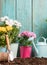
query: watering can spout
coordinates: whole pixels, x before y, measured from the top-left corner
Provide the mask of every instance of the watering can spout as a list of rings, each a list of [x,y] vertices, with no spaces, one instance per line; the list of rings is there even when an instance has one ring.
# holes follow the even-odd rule
[[[37,49],[35,44],[34,41],[34,37],[30,37],[28,40],[30,41],[31,40],[33,44],[35,50],[37,54],[39,53],[38,49]]]
[[[37,54],[39,53],[39,52],[34,42],[35,41],[32,41],[34,48]]]

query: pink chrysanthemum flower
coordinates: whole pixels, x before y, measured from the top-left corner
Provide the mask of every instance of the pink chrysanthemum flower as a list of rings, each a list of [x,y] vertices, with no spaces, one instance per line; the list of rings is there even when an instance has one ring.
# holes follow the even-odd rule
[[[36,34],[33,32],[25,31],[20,34],[18,35],[23,36],[25,36],[29,38],[29,37],[33,37],[36,38]]]

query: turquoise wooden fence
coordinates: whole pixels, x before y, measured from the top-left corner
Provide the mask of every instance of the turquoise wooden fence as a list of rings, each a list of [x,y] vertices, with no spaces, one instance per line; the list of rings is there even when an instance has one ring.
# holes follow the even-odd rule
[[[38,37],[42,36],[47,37],[47,22],[45,21],[47,18],[47,0],[0,0],[0,17],[3,16],[7,15],[8,16],[13,19],[15,19],[21,22],[22,24],[22,26],[21,31],[22,31],[26,30],[35,32],[37,34],[37,38]]]
[[[47,21],[46,23],[47,15],[47,0],[33,0],[33,31],[36,33],[38,37],[42,36],[47,37]]]

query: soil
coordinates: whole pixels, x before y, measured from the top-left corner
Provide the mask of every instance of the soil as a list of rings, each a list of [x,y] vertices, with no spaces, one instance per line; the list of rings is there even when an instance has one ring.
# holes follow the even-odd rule
[[[28,58],[24,59],[20,58],[16,58],[11,62],[4,61],[0,62],[0,65],[47,65],[47,58],[42,58],[44,57],[40,58],[32,57],[33,58]]]

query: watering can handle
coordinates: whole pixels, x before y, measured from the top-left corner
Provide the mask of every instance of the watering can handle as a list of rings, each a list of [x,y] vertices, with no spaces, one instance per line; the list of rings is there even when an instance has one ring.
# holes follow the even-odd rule
[[[33,40],[32,42],[37,54],[39,53],[38,49],[37,49],[35,44]]]
[[[44,37],[40,37],[37,41],[38,44],[40,38],[42,38],[44,40],[45,44],[47,39]]]
[[[46,44],[47,42],[47,37],[46,39]]]

